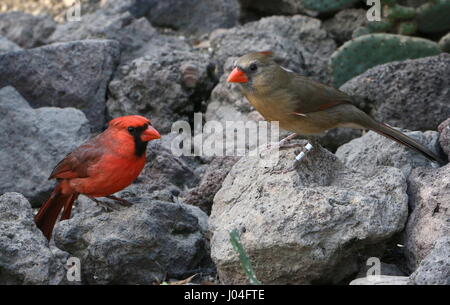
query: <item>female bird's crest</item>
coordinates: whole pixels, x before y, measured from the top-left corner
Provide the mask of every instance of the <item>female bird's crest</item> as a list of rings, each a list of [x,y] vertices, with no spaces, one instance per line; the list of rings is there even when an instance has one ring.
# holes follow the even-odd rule
[[[261,54],[267,56],[274,56],[274,53],[271,51],[260,51],[262,52],[258,52]]]

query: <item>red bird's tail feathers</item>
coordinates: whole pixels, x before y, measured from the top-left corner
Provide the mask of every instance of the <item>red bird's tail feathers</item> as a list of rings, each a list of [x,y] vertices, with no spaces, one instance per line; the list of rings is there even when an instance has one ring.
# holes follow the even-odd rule
[[[41,207],[34,219],[37,226],[49,240],[50,240],[54,226],[61,211],[64,208],[63,212],[60,219],[61,220],[69,219],[70,217],[73,203],[77,198],[79,194],[78,193],[62,194],[62,188],[61,183],[58,183],[50,197]]]

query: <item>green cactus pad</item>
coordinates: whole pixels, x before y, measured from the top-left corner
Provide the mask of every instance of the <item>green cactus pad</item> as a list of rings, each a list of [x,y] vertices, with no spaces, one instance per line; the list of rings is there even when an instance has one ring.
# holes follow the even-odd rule
[[[426,33],[433,33],[445,31],[450,29],[450,0],[435,0],[419,7],[417,11],[417,15],[418,27],[419,31]]]
[[[397,5],[393,5],[395,6],[387,6],[385,9],[385,13],[388,19],[391,20],[405,20],[413,18],[416,14],[416,10],[414,8],[410,8],[405,6]]]
[[[330,59],[330,68],[332,72],[334,86],[339,87],[350,79],[358,75],[375,66],[389,62],[431,56],[442,53],[437,43],[425,39],[405,36],[392,34],[370,34],[361,36],[347,42],[335,51]]]
[[[370,33],[379,32],[384,32],[388,31],[393,27],[393,23],[388,21],[372,21],[367,24],[367,28],[372,32]]]
[[[355,3],[361,1],[359,0],[303,0],[303,6],[307,9],[314,11],[321,12],[330,12],[340,10],[348,7]]]
[[[395,5],[397,2],[397,0],[382,0],[382,4],[385,4],[391,6]]]
[[[414,34],[417,30],[417,24],[414,22],[401,22],[400,24],[399,22],[397,29],[397,33],[401,35],[410,35]]]

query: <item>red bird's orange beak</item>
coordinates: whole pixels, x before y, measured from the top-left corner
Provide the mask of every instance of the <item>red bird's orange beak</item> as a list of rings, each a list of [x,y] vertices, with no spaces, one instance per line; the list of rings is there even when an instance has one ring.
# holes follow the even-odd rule
[[[147,129],[141,133],[141,139],[143,142],[147,142],[156,139],[160,139],[161,137],[158,131],[153,127],[149,125]]]
[[[246,75],[243,71],[236,67],[233,70],[229,75],[227,79],[228,82],[240,83],[244,83],[248,82],[248,79]]]

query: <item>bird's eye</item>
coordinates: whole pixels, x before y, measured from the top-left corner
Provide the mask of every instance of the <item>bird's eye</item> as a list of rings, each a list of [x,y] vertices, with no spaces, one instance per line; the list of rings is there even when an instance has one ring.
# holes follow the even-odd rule
[[[253,72],[257,70],[258,67],[257,67],[256,63],[251,63],[249,67],[250,71],[254,71]]]
[[[135,130],[135,128],[133,127],[128,127],[128,131],[131,133],[133,133]]]

